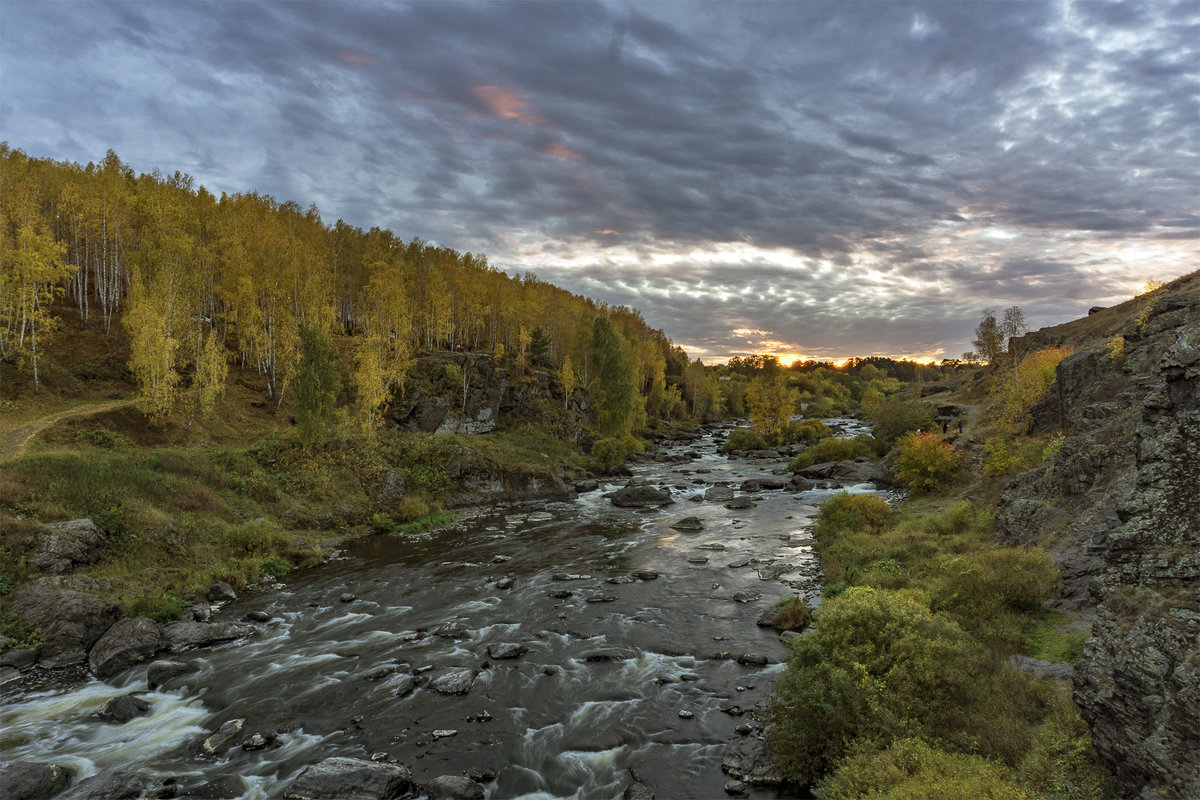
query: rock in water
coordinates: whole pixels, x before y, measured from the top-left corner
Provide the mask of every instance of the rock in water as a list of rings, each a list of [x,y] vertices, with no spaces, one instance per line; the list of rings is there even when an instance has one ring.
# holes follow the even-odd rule
[[[704,499],[709,501],[722,502],[730,500],[734,498],[734,492],[731,487],[721,484],[716,484],[708,489],[704,495]]]
[[[286,800],[391,800],[402,796],[413,789],[411,772],[399,765],[342,757],[332,757],[304,769],[292,784],[285,789],[282,796]]]
[[[133,773],[125,771],[117,771],[109,773],[103,773],[84,779],[65,793],[56,796],[55,800],[130,800],[141,797],[145,787],[142,781]]]
[[[253,631],[248,626],[236,623],[207,623],[178,621],[166,625],[163,631],[164,645],[175,653],[192,648],[210,645],[235,640]]]
[[[69,768],[56,764],[43,764],[27,762],[12,762],[0,767],[0,785],[5,797],[17,800],[32,800],[51,797],[63,791],[71,781],[73,773]]]
[[[444,671],[431,679],[429,684],[430,688],[442,694],[451,695],[460,695],[468,693],[476,677],[476,672],[469,668],[453,668]]]
[[[204,740],[201,745],[201,750],[207,757],[219,757],[236,744],[244,726],[245,718],[235,718],[225,722],[213,733]]]
[[[485,795],[483,789],[474,781],[467,777],[459,775],[442,775],[433,779],[426,787],[430,800],[482,800]]]
[[[497,660],[512,659],[518,658],[527,652],[528,648],[523,645],[512,643],[500,643],[487,646],[487,650],[489,657]]]
[[[725,504],[725,508],[734,510],[753,508],[754,504],[750,498],[745,496],[735,497]]]
[[[763,739],[747,736],[737,741],[726,749],[722,762],[722,770],[733,777],[749,784],[758,785],[779,785],[783,781],[774,768],[772,751]]]
[[[653,791],[643,783],[639,782],[635,782],[628,785],[625,789],[622,796],[623,800],[655,800],[655,795]]]
[[[677,530],[685,532],[691,532],[700,531],[704,528],[702,520],[698,517],[694,516],[688,516],[670,525],[671,528]]]
[[[236,600],[237,596],[234,590],[229,584],[222,581],[215,581],[208,586],[206,594],[208,599],[212,603],[223,602],[230,602]]]
[[[126,666],[147,660],[160,649],[162,641],[161,627],[154,620],[144,617],[122,619],[111,626],[92,648],[89,654],[89,665],[94,675],[102,680],[116,673]]]
[[[178,677],[196,672],[198,666],[189,662],[159,660],[151,663],[147,670],[147,681],[149,690],[154,690],[160,687],[166,688]]]
[[[124,724],[138,717],[148,715],[152,704],[133,694],[127,694],[113,698],[106,702],[98,713],[100,718],[113,723]]]
[[[642,485],[622,487],[612,494],[610,499],[613,504],[619,507],[628,507],[637,508],[658,506],[673,503],[669,490]]]

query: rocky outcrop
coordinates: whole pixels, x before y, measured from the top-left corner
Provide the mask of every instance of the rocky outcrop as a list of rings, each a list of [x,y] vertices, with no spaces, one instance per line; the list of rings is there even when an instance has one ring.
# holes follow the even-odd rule
[[[151,619],[141,617],[122,619],[111,626],[92,648],[88,657],[89,666],[95,676],[103,680],[127,666],[147,660],[155,655],[162,646],[162,635],[160,626]]]
[[[37,548],[28,561],[36,569],[51,574],[63,574],[81,565],[93,564],[101,558],[104,538],[91,519],[84,518],[47,525],[38,537]]]
[[[57,795],[63,791],[70,783],[73,773],[71,769],[57,764],[44,764],[28,762],[12,762],[0,766],[0,785],[6,798],[13,800],[39,800]]]
[[[1141,301],[1141,321],[1135,314],[1061,362],[1049,397],[1033,411],[1035,428],[1061,428],[1068,435],[1059,451],[1042,465],[1016,478],[1001,498],[996,530],[1003,540],[1048,547],[1060,564],[1068,605],[1096,610],[1092,632],[1074,672],[1075,698],[1091,728],[1096,749],[1113,770],[1127,798],[1200,797],[1200,730],[1195,709],[1200,708],[1200,520],[1200,287],[1198,272]],[[1030,335],[1035,344],[1070,341],[1070,325]],[[1114,334],[1124,336],[1124,357],[1114,358],[1102,340]]]
[[[80,575],[57,578],[42,578],[22,584],[11,593],[6,611],[20,618],[28,625],[43,632],[44,643],[37,653],[36,662],[39,666],[51,668],[68,666],[84,662],[89,649],[119,617],[118,607],[110,601],[104,600],[91,593],[99,587],[93,579]]]

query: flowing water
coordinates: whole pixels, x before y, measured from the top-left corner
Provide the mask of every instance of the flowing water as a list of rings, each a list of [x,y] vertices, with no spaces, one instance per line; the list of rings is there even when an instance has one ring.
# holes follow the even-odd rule
[[[55,762],[75,768],[77,776],[121,768],[136,771],[149,785],[173,777],[185,788],[240,775],[245,798],[275,798],[304,766],[333,755],[394,759],[412,770],[418,783],[471,767],[491,768],[498,776],[484,785],[488,798],[599,798],[620,796],[633,767],[659,798],[723,798],[722,754],[768,693],[786,652],[777,634],[754,623],[772,603],[794,594],[818,602],[820,576],[809,529],[816,508],[833,490],[760,492],[753,508],[733,510],[716,501],[690,502],[714,483],[779,476],[785,461],[726,459],[707,438],[664,448],[666,456],[694,451],[700,456],[682,464],[649,463],[635,468],[636,477],[673,488],[674,505],[649,510],[617,509],[596,490],[570,501],[480,514],[448,529],[418,537],[378,536],[356,539],[329,565],[287,577],[287,585],[251,592],[216,612],[217,620],[239,620],[252,609],[272,616],[245,640],[176,656],[199,665],[186,687],[146,693],[152,713],[121,726],[103,722],[94,715],[108,698],[146,688],[146,664],[130,668],[111,679],[19,685],[8,692],[0,721],[4,760]],[[198,756],[198,742],[232,717],[247,720],[239,741],[255,732],[280,732],[274,746],[254,751],[236,747],[214,760]],[[422,681],[456,666],[478,671],[468,694],[444,696]],[[487,649],[507,642],[528,648],[518,659],[492,659]],[[704,521],[700,532],[678,532],[669,525],[693,514]],[[767,666],[744,666],[736,658],[751,653],[767,657]],[[405,694],[412,675],[422,684]],[[849,436],[859,431],[841,420]]]

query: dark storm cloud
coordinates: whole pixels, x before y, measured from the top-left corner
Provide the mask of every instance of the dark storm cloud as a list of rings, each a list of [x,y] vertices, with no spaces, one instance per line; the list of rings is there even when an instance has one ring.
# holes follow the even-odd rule
[[[1034,324],[1060,321],[1087,304],[1113,302],[1145,278],[1168,278],[1189,268],[1200,202],[1200,16],[1194,3],[597,3],[135,3],[73,5],[9,1],[0,37],[0,135],[30,153],[87,162],[112,147],[138,170],[188,171],[214,191],[262,191],[362,226],[378,225],[490,256],[492,263],[520,273],[530,268],[570,289],[636,307],[678,341],[713,355],[751,345],[735,329],[766,331],[756,341],[830,355],[885,351],[904,341],[906,353],[965,350],[979,309],[1021,303]]]

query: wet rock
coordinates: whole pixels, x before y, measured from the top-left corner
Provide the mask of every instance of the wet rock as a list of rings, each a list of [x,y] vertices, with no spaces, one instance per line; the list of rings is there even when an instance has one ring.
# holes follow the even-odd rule
[[[440,694],[451,695],[463,695],[469,692],[477,674],[475,670],[468,668],[450,668],[430,678],[429,687]]]
[[[99,587],[93,579],[80,575],[42,578],[19,585],[7,598],[5,612],[19,618],[30,626],[42,630],[45,642],[38,652],[37,664],[48,669],[85,663],[88,650],[120,616],[119,608],[110,601],[102,599],[90,593]]]
[[[651,570],[639,570],[631,573],[634,578],[645,581],[656,580],[659,576],[658,572]]]
[[[492,563],[495,564],[505,563],[511,560],[511,556],[503,555],[497,555],[492,558]]]
[[[490,658],[497,660],[513,659],[518,658],[528,652],[528,648],[524,645],[513,643],[500,643],[487,646],[487,651]]]
[[[622,796],[623,800],[654,800],[655,796],[654,792],[643,783],[639,781],[629,784],[625,789]]]
[[[342,593],[339,597],[339,602],[346,604],[353,602],[357,600],[357,596],[351,593]]]
[[[46,764],[18,761],[0,766],[0,787],[3,791],[4,797],[14,800],[38,800],[56,795],[64,790],[73,778],[73,771],[65,766],[54,764]]]
[[[201,745],[201,752],[206,756],[213,758],[219,757],[236,744],[245,724],[245,718],[235,718],[225,722],[214,732],[204,739]]]
[[[7,665],[0,665],[0,686],[19,680],[21,677],[21,672],[17,668]]]
[[[724,505],[725,508],[735,510],[753,508],[754,504],[751,498],[744,496],[734,498]]]
[[[132,693],[112,698],[106,702],[98,713],[99,717],[108,722],[123,724],[141,716],[147,716],[150,712],[152,704]]]
[[[100,559],[105,538],[91,520],[84,518],[47,525],[37,538],[37,549],[30,557],[29,564],[42,571],[53,574],[64,574],[77,566],[94,563]]]
[[[613,602],[617,599],[616,596],[603,594],[599,594],[597,595],[593,595],[586,598],[586,602],[591,604]]]
[[[587,574],[565,573],[554,573],[550,579],[554,581],[564,582],[571,581],[589,580],[593,577]]]
[[[576,493],[587,493],[599,489],[599,482],[596,480],[582,480],[574,484],[574,489]]]
[[[773,580],[784,574],[788,573],[794,569],[793,564],[781,564],[773,565],[759,569],[758,574],[759,579],[765,581]]]
[[[751,563],[749,559],[742,559],[737,561],[729,563],[727,567],[736,569],[745,567]]]
[[[704,494],[704,499],[709,501],[720,502],[724,502],[733,499],[734,495],[734,491],[731,487],[721,484],[716,484],[709,488]]]
[[[411,772],[402,766],[343,757],[332,757],[305,768],[291,785],[283,791],[283,800],[391,800],[402,796],[413,789]]]
[[[185,798],[194,798],[206,800],[231,800],[242,797],[246,791],[245,781],[239,776],[234,775],[221,778],[186,790],[181,796]]]
[[[207,598],[211,603],[230,602],[237,600],[237,594],[229,584],[222,581],[215,581],[208,586],[206,593]]]
[[[412,693],[416,686],[416,677],[406,674],[399,677],[394,684],[394,693],[396,697],[405,697]]]
[[[439,729],[431,732],[432,739],[435,741],[445,738],[456,736],[459,732],[454,729]]]
[[[32,666],[37,661],[38,650],[35,648],[8,649],[0,658],[0,666],[7,667],[11,667],[18,670],[25,670]]]
[[[259,610],[249,611],[243,618],[243,621],[257,623],[266,623],[271,621],[271,616],[266,612]]]
[[[727,549],[725,545],[720,543],[706,543],[698,546],[698,549],[708,550],[721,552]]]
[[[740,603],[747,603],[755,601],[762,597],[762,593],[755,591],[741,591],[732,595],[731,599]]]
[[[493,717],[487,710],[482,710],[484,711],[477,712],[467,717],[467,722],[486,722],[491,721]]]
[[[790,643],[796,639],[800,638],[802,634],[796,631],[785,631],[780,634],[780,639],[786,644]]]
[[[182,621],[176,621],[165,626],[162,631],[164,645],[173,652],[179,652],[193,648],[206,646],[234,640],[249,634],[253,629],[238,623],[206,623]]]
[[[278,741],[278,735],[273,732],[255,732],[242,741],[242,749],[248,751],[255,751],[264,749],[270,746],[276,745]]]
[[[702,520],[696,516],[690,516],[679,520],[669,526],[677,531],[690,532],[700,531],[704,529]]]
[[[584,656],[586,661],[596,663],[601,663],[621,661],[630,659],[635,657],[636,653],[630,650],[618,648],[606,648],[593,651]]]
[[[466,768],[466,773],[469,778],[477,783],[485,783],[495,780],[497,776],[496,770],[489,767],[480,767],[475,766]]]
[[[769,662],[766,656],[758,653],[744,653],[737,658],[738,662],[745,666],[759,667],[764,666]]]
[[[707,564],[709,560],[708,557],[702,556],[692,556],[687,559],[688,563],[697,564]]]
[[[779,785],[783,781],[774,768],[772,751],[764,740],[756,737],[745,737],[737,741],[726,749],[722,762],[722,771],[737,779],[752,785]]]
[[[783,489],[787,485],[783,481],[767,478],[757,478],[744,481],[738,489],[745,493],[756,493],[764,491]]]
[[[133,773],[121,770],[92,776],[81,781],[65,793],[56,796],[56,800],[126,800],[140,797],[145,789],[144,783]]]
[[[380,680],[389,677],[397,672],[398,667],[391,665],[380,666],[363,673],[361,677],[365,680],[372,681]]]
[[[887,469],[879,464],[865,460],[849,460],[837,462],[830,462],[815,464],[800,470],[796,473],[799,477],[810,480],[831,480],[850,484],[867,482],[888,485],[891,481],[891,477]]]
[[[149,690],[154,690],[158,688],[169,688],[178,683],[177,679],[183,676],[197,671],[197,665],[187,662],[164,660],[159,660],[151,663],[147,670],[147,682]]]
[[[122,619],[112,625],[89,651],[89,666],[94,675],[102,681],[129,665],[139,663],[152,657],[160,649],[162,642],[161,628],[157,622],[145,617]]]
[[[694,718],[694,712],[685,709],[678,712],[678,716],[682,719],[689,719],[689,720]]]
[[[206,602],[198,602],[183,610],[179,618],[184,620],[200,622],[211,622],[213,614],[212,606]]]
[[[556,590],[548,593],[548,596],[554,599],[566,599],[572,597],[574,592],[564,589]]]
[[[485,795],[481,786],[470,778],[460,775],[442,775],[433,779],[426,787],[430,800],[482,800]]]
[[[778,610],[774,608],[766,608],[755,622],[758,627],[769,628],[773,628],[775,619]]]
[[[729,795],[733,797],[746,797],[748,794],[747,783],[737,780],[729,780],[724,785],[724,791]]]
[[[634,583],[636,579],[631,576],[614,576],[606,578],[606,583],[614,585],[622,585]]]
[[[748,723],[741,723],[734,728],[736,734],[743,736],[751,734],[754,729],[752,725]]]
[[[495,583],[495,588],[502,590],[507,590],[512,588],[514,584],[514,579],[507,577],[498,579]]]
[[[469,637],[469,632],[467,628],[457,621],[445,623],[434,631],[432,635],[444,638],[459,639],[464,639]]]
[[[609,499],[615,506],[636,508],[651,507],[673,503],[670,491],[666,489],[660,489],[649,486],[639,485],[623,487],[612,494]]]

